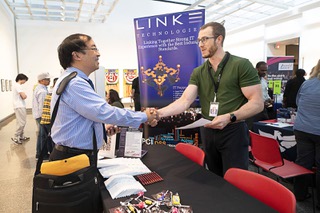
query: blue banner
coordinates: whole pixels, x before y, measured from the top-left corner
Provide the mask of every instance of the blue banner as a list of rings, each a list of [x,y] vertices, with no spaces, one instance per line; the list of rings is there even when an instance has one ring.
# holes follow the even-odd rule
[[[134,19],[135,32],[138,58],[140,94],[142,107],[163,107],[171,103],[180,97],[187,86],[191,74],[194,68],[202,64],[203,60],[197,42],[198,33],[200,28],[204,23],[205,14],[205,9],[189,11]]]

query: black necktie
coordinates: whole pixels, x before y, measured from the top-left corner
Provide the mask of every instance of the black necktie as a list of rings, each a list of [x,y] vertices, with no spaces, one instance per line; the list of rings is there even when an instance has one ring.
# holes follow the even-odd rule
[[[91,79],[89,79],[87,80],[90,85],[94,91],[94,85]]]
[[[103,135],[105,142],[107,142],[107,138],[105,126],[102,122],[103,131]],[[91,79],[88,79],[87,82],[89,83],[93,90],[94,90],[94,85]]]

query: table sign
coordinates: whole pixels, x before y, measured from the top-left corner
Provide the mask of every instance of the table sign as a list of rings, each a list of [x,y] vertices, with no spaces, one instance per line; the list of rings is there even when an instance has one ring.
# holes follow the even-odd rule
[[[107,140],[105,144],[104,142],[103,145],[99,151],[98,154],[99,156],[109,158],[115,158],[116,156],[116,149],[115,151],[116,143],[116,133],[115,135],[109,136],[107,136]]]
[[[125,147],[124,152],[124,156],[127,157],[141,157],[142,145],[142,132],[141,132],[138,130],[134,131],[134,130],[132,131],[127,131],[126,134]]]

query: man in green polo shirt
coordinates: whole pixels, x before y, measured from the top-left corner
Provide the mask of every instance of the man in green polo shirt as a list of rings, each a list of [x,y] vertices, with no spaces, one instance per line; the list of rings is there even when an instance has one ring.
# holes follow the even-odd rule
[[[201,27],[198,36],[199,47],[203,58],[209,59],[198,67],[194,69],[187,87],[180,98],[171,104],[157,111],[160,118],[173,115],[178,114],[188,109],[195,99],[199,96],[203,118],[211,120],[211,122],[200,129],[202,143],[206,154],[206,163],[209,169],[218,175],[223,176],[226,171],[232,167],[248,169],[248,155],[249,135],[248,128],[244,120],[253,116],[263,110],[263,106],[262,92],[259,78],[255,69],[247,59],[232,55],[223,49],[223,44],[225,37],[225,30],[224,26],[216,22],[210,22]]]

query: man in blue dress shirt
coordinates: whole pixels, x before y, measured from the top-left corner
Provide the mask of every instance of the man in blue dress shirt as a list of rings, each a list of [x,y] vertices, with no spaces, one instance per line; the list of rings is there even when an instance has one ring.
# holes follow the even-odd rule
[[[110,124],[106,131],[112,133],[115,129],[114,125],[123,126],[128,126],[138,128],[141,123],[148,122],[151,126],[156,126],[156,119],[157,112],[153,109],[148,109],[144,112],[136,112],[129,110],[113,107],[107,103],[104,97],[101,97],[94,91],[92,83],[88,76],[99,68],[99,61],[100,53],[91,37],[83,34],[73,34],[64,39],[58,48],[58,52],[60,64],[66,70],[58,80],[53,90],[51,105],[51,114],[59,96],[55,93],[62,80],[72,72],[77,72],[77,76],[71,80],[65,89],[61,97],[59,107],[56,118],[52,127],[51,134],[55,146],[50,156],[49,160],[58,160],[84,153],[91,157],[93,148],[93,131],[95,131],[98,149],[103,145],[103,128],[102,124]]]

